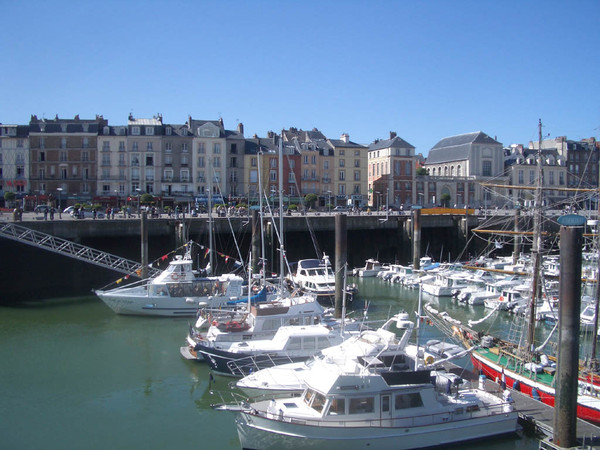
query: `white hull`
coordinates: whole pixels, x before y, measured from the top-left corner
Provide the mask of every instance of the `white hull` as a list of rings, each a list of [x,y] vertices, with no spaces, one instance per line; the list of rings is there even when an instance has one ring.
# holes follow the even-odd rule
[[[513,411],[499,415],[461,420],[454,420],[444,424],[413,426],[404,424],[395,425],[392,420],[382,420],[382,426],[344,426],[336,426],[334,421],[330,427],[326,422],[303,424],[298,419],[292,423],[245,413],[240,413],[236,418],[237,431],[243,449],[302,449],[319,448],[347,450],[368,448],[397,450],[439,446],[511,433],[515,432],[516,418],[517,413]],[[403,423],[407,420],[419,420],[415,419],[400,419]]]
[[[194,316],[199,308],[199,303],[205,303],[212,307],[225,306],[232,298],[228,296],[214,297],[176,297],[152,295],[147,295],[147,290],[142,288],[131,288],[131,290],[125,289],[109,291],[95,291],[99,298],[117,314],[130,315],[144,315],[173,317]]]

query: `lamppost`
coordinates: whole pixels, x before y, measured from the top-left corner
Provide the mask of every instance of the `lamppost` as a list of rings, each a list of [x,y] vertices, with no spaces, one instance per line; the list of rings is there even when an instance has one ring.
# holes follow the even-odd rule
[[[60,187],[56,189],[58,191],[59,195],[59,219],[62,219],[62,207],[61,198],[61,194],[63,190],[64,189]]]
[[[137,212],[139,216],[140,207],[141,195],[141,189],[137,188],[135,190],[137,194],[138,202]]]
[[[331,191],[329,190],[327,191],[328,197],[328,213],[332,212],[331,211],[331,205],[330,201],[331,195]]]

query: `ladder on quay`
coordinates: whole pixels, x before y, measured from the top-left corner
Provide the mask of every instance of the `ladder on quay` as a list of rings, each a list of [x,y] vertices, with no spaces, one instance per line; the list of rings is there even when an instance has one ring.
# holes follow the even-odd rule
[[[0,236],[12,240],[76,259],[102,267],[114,270],[118,272],[139,278],[141,275],[141,264],[137,262],[79,244],[41,232],[11,223],[0,225]],[[147,274],[151,277],[157,275],[161,270],[149,266]]]

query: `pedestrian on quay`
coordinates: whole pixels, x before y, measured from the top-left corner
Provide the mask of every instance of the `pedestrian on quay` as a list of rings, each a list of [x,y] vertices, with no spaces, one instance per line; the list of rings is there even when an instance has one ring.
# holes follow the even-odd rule
[[[55,212],[55,208],[53,207],[51,207],[50,210],[50,220],[53,221],[54,219]]]

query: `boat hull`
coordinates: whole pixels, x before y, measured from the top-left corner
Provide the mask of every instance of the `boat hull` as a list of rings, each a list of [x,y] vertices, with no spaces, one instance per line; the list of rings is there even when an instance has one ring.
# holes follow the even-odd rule
[[[493,380],[497,380],[501,381],[503,376],[507,387],[515,390],[515,382],[518,382],[518,390],[522,393],[553,407],[555,403],[555,389],[547,384],[541,383],[524,375],[518,374],[499,365],[490,360],[483,355],[476,351],[471,354],[472,363],[476,369],[482,371],[485,376]],[[590,397],[590,401],[584,402],[578,397],[577,414],[578,418],[598,424],[600,424],[600,398],[594,397]]]
[[[198,302],[202,299],[177,298],[166,296],[150,296],[128,295],[106,292],[96,291],[96,295],[110,308],[117,314],[128,315],[145,315],[167,317],[194,317],[198,309]]]
[[[370,448],[399,450],[441,446],[449,444],[487,438],[516,432],[517,415],[515,411],[489,417],[473,418],[426,426],[401,427],[385,426],[341,426],[330,425],[325,422],[314,422],[310,424],[303,424],[298,420],[291,422],[267,418],[243,412],[237,414],[236,424],[241,447],[245,449],[300,449],[321,448],[346,450]]]

